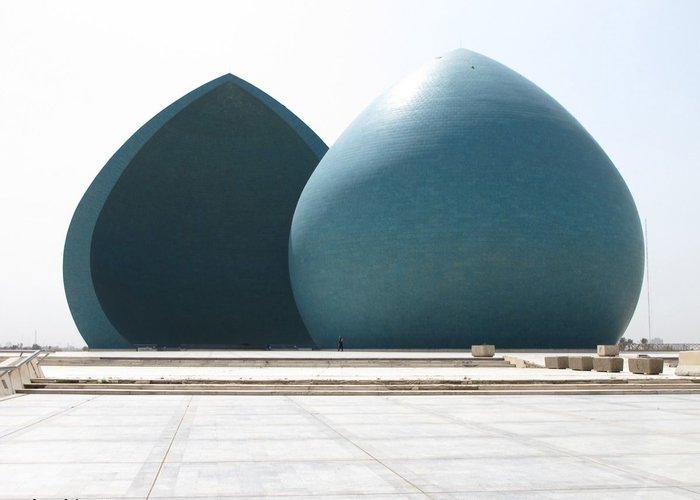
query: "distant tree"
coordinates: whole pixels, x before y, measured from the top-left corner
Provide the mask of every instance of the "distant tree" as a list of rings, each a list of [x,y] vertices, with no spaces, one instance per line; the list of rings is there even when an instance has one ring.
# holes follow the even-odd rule
[[[643,346],[644,345],[648,344],[648,339],[644,338],[642,338],[640,342]]]

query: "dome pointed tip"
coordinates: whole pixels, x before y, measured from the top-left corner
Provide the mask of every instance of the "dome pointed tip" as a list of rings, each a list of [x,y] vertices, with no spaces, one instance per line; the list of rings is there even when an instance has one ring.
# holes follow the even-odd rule
[[[454,49],[444,54],[444,56],[468,56],[477,53],[473,51],[462,47],[461,47]]]

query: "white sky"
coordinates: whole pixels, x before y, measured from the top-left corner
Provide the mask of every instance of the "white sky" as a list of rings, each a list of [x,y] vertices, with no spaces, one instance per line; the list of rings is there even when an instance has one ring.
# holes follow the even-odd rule
[[[700,2],[662,1],[380,1],[60,1],[1,1],[0,10],[0,345],[8,341],[33,343],[35,329],[40,343],[84,345],[68,311],[62,284],[62,254],[66,230],[79,199],[105,162],[143,123],[185,93],[229,71],[261,88],[292,110],[330,145],[351,121],[380,92],[436,56],[462,46],[496,59],[532,80],[565,106],[601,144],[623,175],[650,230],[652,334],[667,341],[700,342],[700,242],[698,186],[700,182]],[[627,336],[638,339],[647,335],[646,283]]]

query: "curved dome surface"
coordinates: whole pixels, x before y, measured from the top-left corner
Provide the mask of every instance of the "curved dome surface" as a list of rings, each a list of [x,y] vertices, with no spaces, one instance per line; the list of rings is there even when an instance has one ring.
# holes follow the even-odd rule
[[[288,273],[287,252],[290,224],[299,193],[328,147],[303,123],[278,102],[250,84],[230,74],[218,78],[184,96],[150,120],[121,147],[100,172],[77,207],[67,235],[64,256],[64,282],[68,303],[79,330],[90,347],[126,347],[133,344],[154,344],[162,346],[203,345],[282,344],[313,345],[294,304]]]
[[[516,348],[588,347],[616,341],[626,328],[635,309],[641,286],[644,262],[641,225],[632,196],[614,165],[595,141],[565,109],[529,80],[487,57],[465,50],[457,50],[437,59],[390,89],[367,107],[329,150],[307,183],[294,214],[290,240],[290,271],[296,303],[315,342],[322,347],[332,347],[340,335],[348,348],[461,348],[481,342]]]

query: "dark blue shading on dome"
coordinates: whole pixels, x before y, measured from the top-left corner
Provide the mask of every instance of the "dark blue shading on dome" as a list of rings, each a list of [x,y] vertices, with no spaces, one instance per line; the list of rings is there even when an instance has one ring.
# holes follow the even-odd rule
[[[113,156],[91,184],[75,212],[67,235],[64,257],[64,282],[69,305],[79,331],[90,347],[107,348],[143,344],[171,346],[313,345],[294,304],[288,275],[287,254],[290,223],[299,194],[327,147],[301,120],[267,94],[233,75],[226,75],[200,87],[172,104],[143,126]]]
[[[529,80],[487,57],[461,49],[438,59],[380,96],[359,116],[328,151],[305,187],[295,212],[290,239],[290,270],[295,297],[306,326],[319,347],[332,347],[339,335],[350,348],[463,348],[478,342],[513,348],[589,348],[597,344],[615,342],[625,330],[637,305],[644,265],[642,230],[634,201],[620,174],[598,144],[566,110]]]

